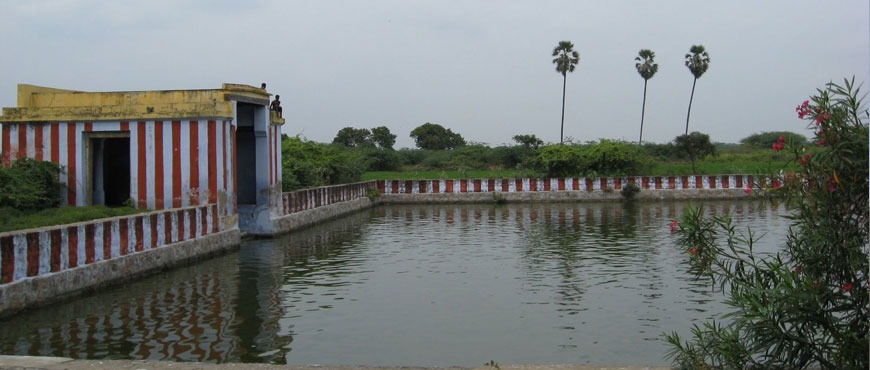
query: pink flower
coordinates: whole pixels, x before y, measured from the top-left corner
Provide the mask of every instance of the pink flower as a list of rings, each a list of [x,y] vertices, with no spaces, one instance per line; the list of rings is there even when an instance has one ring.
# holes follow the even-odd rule
[[[782,187],[782,183],[777,179],[773,179],[771,184],[774,189],[778,189]]]
[[[797,111],[799,119],[804,119],[804,117],[810,113],[809,104],[808,100],[803,102],[803,103],[796,107],[796,113]]]
[[[697,255],[699,250],[698,247],[692,247],[689,251],[691,255]]]
[[[826,121],[831,117],[830,114],[827,113],[820,110],[819,110],[815,119],[815,121],[816,125],[820,125]]]
[[[778,142],[773,144],[772,147],[775,152],[778,152],[782,150],[783,148],[783,144]]]
[[[751,194],[752,192],[752,183],[748,184],[746,189],[744,191],[745,194]]]
[[[679,225],[677,220],[675,218],[670,224],[670,231],[671,233],[675,233],[676,232]]]
[[[843,289],[846,292],[850,292],[853,288],[853,284],[848,282],[844,284]]]

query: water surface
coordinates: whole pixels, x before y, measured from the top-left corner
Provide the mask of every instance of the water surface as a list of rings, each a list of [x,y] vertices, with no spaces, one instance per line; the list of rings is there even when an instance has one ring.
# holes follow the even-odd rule
[[[629,365],[667,364],[661,333],[675,331],[686,334],[694,321],[711,319],[723,311],[722,297],[686,274],[687,258],[676,249],[668,225],[689,203],[606,203],[394,206],[376,208],[276,239],[244,242],[239,251],[51,307],[27,312],[0,323],[0,353],[85,358],[123,358],[185,361],[394,366],[478,366],[491,360],[504,364],[555,363]],[[764,235],[761,248],[776,249],[786,232],[785,209],[751,202],[706,202],[708,213],[730,213],[738,223]]]

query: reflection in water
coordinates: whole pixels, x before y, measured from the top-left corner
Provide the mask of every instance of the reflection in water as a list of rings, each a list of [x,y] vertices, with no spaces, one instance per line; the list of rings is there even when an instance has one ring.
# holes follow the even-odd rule
[[[95,358],[122,358],[214,362],[258,362],[308,364],[425,365],[477,366],[493,358],[502,363],[650,364],[665,363],[660,333],[687,330],[694,320],[706,320],[722,312],[721,297],[686,273],[686,257],[675,248],[667,224],[685,210],[687,203],[538,204],[393,206],[373,209],[276,239],[248,241],[236,252],[44,309],[24,313],[0,323],[0,353]],[[731,214],[738,223],[769,234],[760,245],[771,251],[786,232],[785,209],[746,202],[709,202],[706,210],[712,214]]]

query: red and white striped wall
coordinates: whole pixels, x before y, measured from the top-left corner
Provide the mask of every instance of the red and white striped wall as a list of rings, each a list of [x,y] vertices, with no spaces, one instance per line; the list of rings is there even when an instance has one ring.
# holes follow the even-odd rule
[[[357,199],[367,196],[369,191],[377,186],[374,181],[367,182],[323,187],[286,192],[282,193],[282,211],[281,215],[289,214]]]
[[[218,203],[219,194],[226,194],[225,201],[220,206],[222,215],[235,213],[235,125],[229,120],[169,120],[165,121],[125,121],[29,123],[4,123],[2,133],[2,161],[5,166],[15,159],[25,157],[56,162],[66,170],[59,180],[67,186],[62,198],[65,205],[78,206],[86,204],[84,134],[91,132],[128,132],[130,140],[131,197],[140,208],[155,209],[175,208],[210,203]],[[270,147],[270,157],[280,157],[280,147]],[[280,181],[280,164],[273,169],[275,177]]]
[[[643,176],[621,177],[567,178],[526,178],[510,179],[412,180],[378,180],[377,185],[380,192],[386,194],[460,193],[487,192],[501,192],[505,193],[522,192],[570,191],[590,191],[610,189],[615,190],[621,190],[626,184],[635,184],[643,190],[668,189],[675,190],[698,189],[739,189],[749,187],[752,179],[751,175],[704,175],[702,176]]]
[[[57,272],[149,250],[215,233],[221,231],[217,204],[154,212],[146,214],[19,232],[0,233],[0,285],[23,279]]]

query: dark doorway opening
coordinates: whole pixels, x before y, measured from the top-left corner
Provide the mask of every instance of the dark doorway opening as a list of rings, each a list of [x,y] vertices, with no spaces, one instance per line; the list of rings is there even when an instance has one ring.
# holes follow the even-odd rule
[[[88,152],[90,173],[88,174],[89,180],[89,203],[96,205],[117,206],[126,205],[130,199],[131,168],[130,163],[130,137],[122,137],[117,133],[99,133],[90,137],[88,143]]]
[[[236,153],[237,159],[237,167],[236,171],[237,179],[237,200],[239,205],[252,205],[257,204],[256,159],[256,151],[254,123],[254,115],[255,105],[246,103],[237,103],[237,124],[236,141],[237,149]]]
[[[109,139],[104,139],[104,152],[103,170],[105,175],[103,186],[105,190],[105,204],[108,206],[120,206],[127,202],[130,198],[130,151],[129,138],[113,138]]]

